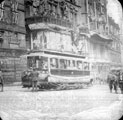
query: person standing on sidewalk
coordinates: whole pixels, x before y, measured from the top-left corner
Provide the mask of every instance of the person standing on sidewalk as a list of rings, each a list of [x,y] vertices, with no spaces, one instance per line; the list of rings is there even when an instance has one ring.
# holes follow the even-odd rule
[[[116,74],[115,77],[113,84],[115,92],[116,93],[117,93],[118,87],[118,76]]]
[[[38,76],[39,75],[38,72],[36,70],[36,68],[34,68],[32,74],[32,91],[37,91]]]
[[[112,92],[113,86],[113,84],[115,79],[114,75],[110,72],[107,79],[109,86],[110,92]]]
[[[121,70],[119,73],[119,87],[121,91],[122,95],[123,93],[123,72]]]
[[[1,87],[1,92],[3,92],[4,81],[3,80],[2,70],[0,68],[0,84],[2,88]]]

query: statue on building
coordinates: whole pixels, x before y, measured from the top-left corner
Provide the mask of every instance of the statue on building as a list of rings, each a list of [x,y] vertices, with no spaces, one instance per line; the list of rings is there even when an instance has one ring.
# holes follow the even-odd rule
[[[18,1],[16,0],[12,0],[10,3],[11,7],[12,17],[12,21],[10,22],[17,24],[18,22]]]
[[[39,8],[40,2],[40,0],[33,0],[33,4],[32,2],[33,8],[33,13],[34,15],[38,15]]]
[[[64,16],[66,20],[69,20],[68,17],[69,10],[67,2],[64,7]]]

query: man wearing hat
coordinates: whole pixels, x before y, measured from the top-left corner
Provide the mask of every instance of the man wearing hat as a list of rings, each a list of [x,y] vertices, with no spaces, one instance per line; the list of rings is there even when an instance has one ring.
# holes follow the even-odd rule
[[[36,72],[36,68],[33,68],[32,77],[32,91],[36,90],[37,92],[37,88],[38,76],[39,75],[37,71]]]
[[[109,86],[110,92],[112,92],[113,86],[114,80],[115,82],[115,77],[111,71],[110,72],[107,79]]]
[[[3,84],[4,86],[3,79],[2,70],[0,68],[0,84],[2,87],[1,92],[3,92]]]

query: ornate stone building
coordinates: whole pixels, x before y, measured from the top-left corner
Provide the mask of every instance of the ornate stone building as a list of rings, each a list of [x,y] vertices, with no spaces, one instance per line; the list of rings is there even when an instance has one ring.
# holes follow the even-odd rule
[[[114,20],[110,17],[108,17],[109,29],[109,35],[112,40],[112,41],[108,46],[109,50],[109,54],[111,63],[111,65],[115,67],[118,66],[120,67],[121,65],[121,48],[120,33],[120,28],[118,24],[116,24]]]
[[[107,4],[107,0],[47,0],[20,0],[22,1],[16,0],[4,0],[0,5],[0,51],[1,67],[4,71],[4,75],[8,77],[10,81],[18,79],[23,68],[21,64],[23,62],[19,56],[24,53],[27,48],[34,51],[39,51],[41,50],[50,52],[54,54],[59,53],[65,54],[78,55],[83,56],[83,58],[88,59],[91,63],[91,67],[92,75],[96,74],[95,77],[106,76],[107,70],[111,68],[111,66],[120,66],[120,56],[121,56],[119,44],[120,44],[118,36],[120,29],[118,25],[107,15],[107,10],[106,6]],[[117,56],[118,60],[114,59],[114,56]],[[11,80],[8,76],[11,75]],[[26,25],[26,30],[24,29]],[[13,80],[12,75],[14,78]]]
[[[120,40],[118,36],[120,32],[120,30],[119,25],[115,23],[113,19],[107,14],[107,0],[84,0],[80,2],[82,2],[83,5],[84,1],[86,3],[86,7],[85,14],[82,16],[86,18],[86,23],[88,24],[89,34],[90,34],[89,41],[89,58],[92,64],[92,71],[94,71],[95,77],[100,77],[104,78],[106,77],[109,70],[111,68],[114,66],[117,67],[121,66],[121,55],[120,44]],[[117,59],[114,58],[118,57],[117,58]]]
[[[14,81],[20,80],[20,76],[21,72],[24,67],[23,60],[22,62],[19,56],[24,53],[26,49],[26,45],[25,34],[26,34],[24,16],[24,1],[22,0],[5,0],[0,3],[0,70],[1,68],[3,72],[3,76],[6,84],[7,83]]]
[[[61,0],[63,1],[57,0],[47,0],[31,1],[31,2],[28,0],[25,1],[26,15],[26,19],[27,31],[28,35],[27,38],[31,43],[31,49],[41,50],[39,49],[47,50],[60,51],[64,52],[68,52],[72,54],[76,54],[85,55],[85,49],[86,51],[88,50],[83,44],[87,43],[86,38],[87,40],[87,35],[85,34],[80,35],[80,32],[84,32],[88,32],[87,27],[88,26],[81,27],[79,23],[80,23],[80,14],[81,6],[74,0]],[[30,40],[31,38],[31,42]]]
[[[30,41],[31,50],[44,50],[67,53],[72,54],[77,54],[83,56],[91,61],[91,68],[95,75],[95,77],[106,77],[106,75],[113,64],[115,62],[115,66],[118,62],[117,68],[120,64],[120,55],[119,40],[114,34],[112,38],[112,34],[110,31],[111,27],[109,26],[114,26],[113,29],[114,28],[118,36],[120,30],[118,25],[114,22],[113,25],[111,25],[112,23],[107,13],[107,0],[53,0],[25,0],[26,16],[27,34],[28,32],[27,40]],[[113,56],[117,55],[118,60],[114,61],[114,60]],[[115,46],[118,50],[115,51],[111,46]]]
[[[92,71],[94,72],[94,76],[97,77],[105,78],[107,75],[105,74],[107,74],[110,67],[109,49],[108,49],[107,45],[111,43],[112,41],[112,39],[110,39],[108,31],[109,27],[108,22],[108,18],[106,4],[107,6],[107,0],[86,0],[87,4],[87,14],[88,26],[90,34],[90,40],[89,38],[90,47],[89,58],[92,64]]]

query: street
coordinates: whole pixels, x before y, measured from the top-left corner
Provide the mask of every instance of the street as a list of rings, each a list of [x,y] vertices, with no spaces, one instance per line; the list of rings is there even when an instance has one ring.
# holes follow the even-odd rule
[[[4,88],[4,92],[0,92],[0,117],[4,120],[117,120],[122,116],[123,110],[123,95],[118,90],[118,94],[114,94],[116,92],[110,93],[108,86],[109,85],[100,85],[96,84],[98,85],[94,85],[91,87],[83,89],[72,90],[54,91],[44,91],[32,92],[31,89],[23,88],[21,87],[23,86],[8,86]]]

